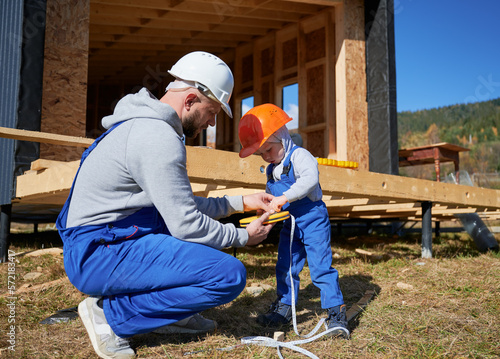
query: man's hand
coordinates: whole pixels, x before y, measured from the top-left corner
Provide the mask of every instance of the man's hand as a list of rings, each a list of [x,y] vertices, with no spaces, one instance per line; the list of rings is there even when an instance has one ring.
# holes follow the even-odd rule
[[[248,195],[243,196],[244,211],[248,211],[257,210],[259,214],[263,211],[273,214],[275,211],[269,206],[274,197],[270,194],[263,192],[259,193]]]
[[[256,245],[260,243],[265,239],[266,239],[269,232],[276,223],[264,225],[263,223],[269,218],[269,213],[266,212],[260,217],[248,224],[246,228],[249,236],[248,240],[247,245]]]

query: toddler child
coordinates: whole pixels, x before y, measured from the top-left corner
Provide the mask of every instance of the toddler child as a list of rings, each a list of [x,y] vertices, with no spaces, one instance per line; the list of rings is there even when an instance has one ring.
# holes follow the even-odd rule
[[[285,221],[280,236],[276,269],[277,289],[277,298],[267,313],[258,316],[257,321],[261,325],[274,327],[289,324],[292,316],[292,292],[291,279],[294,285],[294,298],[298,297],[300,279],[299,275],[307,259],[312,281],[320,290],[322,308],[327,310],[328,316],[326,322],[329,328],[338,328],[329,333],[333,336],[348,338],[350,333],[347,327],[346,310],[339,284],[339,276],[337,270],[332,267],[332,257],[330,233],[331,227],[326,206],[322,199],[322,191],[319,184],[318,162],[309,151],[294,144],[285,125],[292,119],[282,109],[272,104],[264,104],[253,108],[241,118],[239,126],[239,137],[242,147],[239,156],[244,158],[252,154],[260,155],[268,164],[266,192],[275,196],[270,205],[275,211],[286,210],[295,218],[295,224],[292,248],[292,259],[290,255],[291,218]],[[292,279],[289,274],[290,260],[292,268]]]

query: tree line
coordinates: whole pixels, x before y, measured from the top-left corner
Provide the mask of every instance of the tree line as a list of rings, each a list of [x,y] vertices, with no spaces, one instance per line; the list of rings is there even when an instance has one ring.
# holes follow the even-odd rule
[[[465,104],[460,104],[411,112],[410,111],[398,112],[398,136],[399,148],[408,148],[442,142],[446,142],[468,148],[470,152],[461,152],[460,157],[460,168],[472,174],[477,173],[494,173],[500,171],[500,138],[498,132],[500,128],[500,98],[487,101]],[[433,166],[414,166],[400,169],[401,174],[413,177],[436,180]],[[442,165],[446,172],[453,171],[453,165],[448,166]]]

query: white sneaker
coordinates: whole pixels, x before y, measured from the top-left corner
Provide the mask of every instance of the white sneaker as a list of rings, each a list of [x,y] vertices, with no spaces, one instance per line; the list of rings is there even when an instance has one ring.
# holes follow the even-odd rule
[[[88,297],[78,305],[78,313],[87,331],[94,349],[98,356],[105,359],[130,359],[136,357],[134,350],[130,346],[128,340],[120,337],[115,334],[107,322],[102,307],[98,306],[99,297]]]
[[[201,314],[196,314],[169,325],[157,329],[152,332],[162,334],[171,334],[175,333],[180,334],[196,334],[215,331],[217,328],[217,324],[215,321],[204,318]]]

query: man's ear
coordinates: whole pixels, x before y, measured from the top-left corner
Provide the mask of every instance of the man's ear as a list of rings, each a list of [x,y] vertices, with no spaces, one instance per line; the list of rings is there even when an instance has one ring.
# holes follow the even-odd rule
[[[193,93],[189,93],[186,97],[185,99],[184,106],[187,111],[189,111],[194,104],[199,101],[198,97],[197,95]]]

